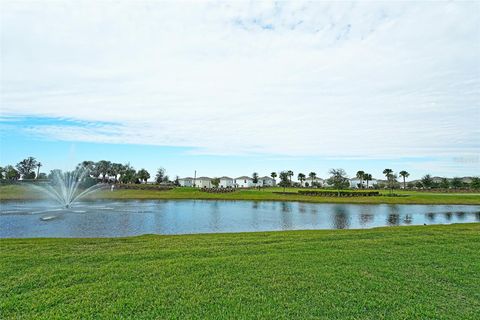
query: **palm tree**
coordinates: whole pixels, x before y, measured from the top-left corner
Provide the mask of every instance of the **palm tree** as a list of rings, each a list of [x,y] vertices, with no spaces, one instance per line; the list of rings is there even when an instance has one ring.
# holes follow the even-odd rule
[[[365,180],[367,184],[366,186],[368,190],[369,185],[369,181],[373,181],[371,180],[373,179],[371,174],[367,173],[365,173],[364,176],[364,180]]]
[[[102,182],[106,182],[105,178],[111,173],[111,165],[112,165],[110,161],[102,160],[98,162],[95,165],[98,170],[98,172],[101,176],[102,174]]]
[[[277,176],[277,173],[276,172],[272,172],[270,176],[271,176],[274,181]]]
[[[252,181],[256,187],[258,187],[259,177],[258,173],[256,172],[255,171],[252,175]]]
[[[314,184],[314,181],[316,177],[316,173],[314,172],[310,172],[309,174],[309,178],[311,178],[311,185],[313,188]]]
[[[403,177],[403,184],[405,190],[406,188],[406,183],[405,179],[409,176],[409,173],[407,171],[403,170],[404,171],[400,171],[399,174],[399,175]]]
[[[37,164],[37,174],[35,179],[38,179],[40,167],[43,165],[41,164],[43,163],[39,162]]]
[[[150,175],[147,170],[146,170],[142,168],[142,169],[138,171],[137,176],[140,181],[144,181],[144,183],[147,183],[147,181],[150,177]]]
[[[300,173],[298,175],[298,181],[299,179],[301,186],[303,182],[303,180],[304,182],[306,177],[305,174],[301,173]]]
[[[391,169],[384,169],[383,173],[386,177],[388,182],[388,184],[390,188],[390,193],[392,193],[394,185],[393,186],[394,180],[393,182],[394,178],[396,178],[393,174],[393,170]]]
[[[359,180],[360,178],[360,188],[363,188],[363,181],[365,176],[365,172],[363,171],[357,171],[356,176]]]
[[[287,173],[289,177],[290,182],[290,186],[292,182],[291,180],[294,174],[293,171],[289,170],[288,169]]]

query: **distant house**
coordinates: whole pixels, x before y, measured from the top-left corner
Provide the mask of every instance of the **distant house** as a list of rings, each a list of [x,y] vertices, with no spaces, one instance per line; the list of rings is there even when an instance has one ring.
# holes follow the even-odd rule
[[[211,181],[212,179],[208,177],[200,177],[195,179],[195,186],[199,188],[211,188],[212,186]]]
[[[253,184],[253,179],[247,176],[242,176],[234,179],[234,181],[235,187],[242,188],[256,187],[255,186],[254,182]]]
[[[363,180],[363,183],[361,184],[362,181],[360,179],[356,178],[351,178],[353,179],[349,179],[350,187],[350,188],[357,189],[359,189],[361,185],[363,189],[367,188],[367,181]],[[375,179],[368,181],[368,188],[373,188],[375,187],[373,186],[378,184],[378,181]]]
[[[234,179],[226,176],[224,176],[220,178],[219,188],[231,188],[235,187],[235,184]]]
[[[313,185],[324,186],[325,182],[324,179],[316,177],[313,180],[311,177],[307,177],[304,182],[303,180],[301,184],[303,188],[304,187],[312,187]]]
[[[190,177],[186,177],[184,178],[178,179],[179,185],[185,187],[192,187],[193,185],[193,181],[194,179]]]
[[[267,187],[272,187],[276,185],[276,181],[272,178],[268,176],[263,176],[265,177],[260,177],[259,180],[258,186]]]

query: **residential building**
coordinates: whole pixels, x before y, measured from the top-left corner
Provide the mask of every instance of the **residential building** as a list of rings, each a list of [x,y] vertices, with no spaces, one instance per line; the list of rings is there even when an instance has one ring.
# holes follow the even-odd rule
[[[208,177],[200,177],[195,179],[195,186],[199,188],[211,188],[212,186],[211,181],[212,179]]]
[[[240,188],[244,188],[255,187],[255,184],[253,183],[253,179],[247,176],[240,176],[242,177],[237,177],[234,182],[235,186],[236,187]]]
[[[184,178],[178,179],[179,185],[185,187],[192,187],[193,185],[193,181],[194,179],[190,177],[188,177]]]
[[[235,184],[234,179],[226,176],[224,176],[220,178],[219,188],[234,188],[235,186]]]
[[[264,187],[272,187],[276,185],[276,181],[272,178],[268,176],[264,176],[259,178],[259,184],[257,185]]]

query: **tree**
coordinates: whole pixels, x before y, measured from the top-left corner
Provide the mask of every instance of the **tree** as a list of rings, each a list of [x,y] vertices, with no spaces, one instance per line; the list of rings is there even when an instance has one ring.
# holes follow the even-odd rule
[[[396,175],[393,174],[393,170],[391,169],[384,169],[383,174],[386,176],[387,180],[387,184],[389,188],[391,193],[392,193],[395,186],[396,178],[397,178]]]
[[[276,172],[272,172],[270,176],[271,176],[274,181],[277,176],[277,173]]]
[[[480,189],[480,177],[473,177],[471,181],[470,187],[472,187],[470,188],[476,190]]]
[[[142,169],[139,170],[137,174],[137,178],[141,181],[144,181],[144,183],[147,183],[147,181],[150,177],[150,175],[148,171],[142,168]]]
[[[332,176],[327,180],[328,184],[332,185],[334,188],[338,190],[338,197],[340,194],[340,190],[349,186],[348,178],[346,177],[346,173],[344,169],[338,168],[340,169],[330,169],[328,173]]]
[[[121,176],[120,181],[123,183],[133,183],[135,182],[137,177],[136,175],[136,171],[131,165],[127,163],[124,167],[123,172]]]
[[[289,178],[289,174],[288,171],[281,171],[279,174],[280,182],[279,184],[282,188],[283,186],[283,190],[285,193],[285,188],[291,185],[291,182]]]
[[[13,166],[9,165],[7,165],[4,169],[5,175],[5,179],[10,180],[17,180],[20,178],[20,174]]]
[[[442,179],[440,183],[440,187],[443,189],[449,189],[450,185],[450,184],[447,178],[442,178]]]
[[[3,167],[0,167],[0,180],[4,180],[4,173],[5,171]]]
[[[451,185],[455,190],[462,187],[463,183],[461,179],[458,177],[454,177],[451,182]]]
[[[39,161],[37,164],[37,172],[36,179],[38,179],[40,173],[40,169],[42,165],[41,161],[40,163]]]
[[[80,163],[79,163],[76,168],[78,170],[85,170],[85,175],[90,177],[91,176],[98,178],[99,174],[96,174],[95,162],[91,161],[84,161]]]
[[[114,183],[117,183],[118,181],[118,176],[122,174],[121,173],[123,169],[123,165],[119,163],[112,163],[111,166],[110,170],[111,174],[114,178]]]
[[[157,169],[157,172],[155,178],[156,183],[158,183],[158,184],[164,181],[166,170],[163,168],[161,167]]]
[[[311,186],[313,187],[315,183],[316,175],[316,173],[314,172],[310,172],[309,175],[308,175],[311,180]]]
[[[220,183],[220,178],[216,177],[211,180],[211,184],[216,188],[218,188],[218,187]]]
[[[298,177],[298,181],[299,179],[301,186],[302,184],[306,179],[306,175],[302,173],[299,173],[297,177]]]
[[[403,184],[405,190],[406,188],[406,182],[405,180],[408,176],[409,178],[409,173],[407,171],[403,170],[401,171],[400,171],[399,175],[403,177]]]
[[[433,180],[430,174],[426,174],[421,180],[422,186],[426,189],[430,189],[433,184]]]
[[[254,172],[252,175],[252,181],[256,187],[256,185],[257,185],[259,181],[259,177],[257,172]]]
[[[363,181],[365,177],[365,172],[363,171],[357,171],[356,176],[360,181],[360,188],[363,188]]]
[[[289,170],[288,169],[287,173],[289,177],[290,182],[290,186],[292,182],[292,180],[291,180],[294,174],[293,171]]]
[[[111,163],[110,161],[102,160],[98,162],[97,162],[95,166],[99,175],[102,175],[102,182],[106,182],[106,178],[111,172]]]
[[[16,166],[17,169],[19,174],[25,179],[33,179],[35,178],[35,174],[34,170],[37,166],[37,162],[38,163],[34,157],[29,157],[19,162]]]
[[[367,173],[365,173],[364,175],[364,179],[366,182],[366,186],[368,190],[369,187],[369,181],[373,181],[371,180],[373,179],[371,174]]]

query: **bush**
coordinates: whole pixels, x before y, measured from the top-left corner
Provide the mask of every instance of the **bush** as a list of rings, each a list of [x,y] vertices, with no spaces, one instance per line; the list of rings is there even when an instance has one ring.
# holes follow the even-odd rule
[[[374,196],[378,196],[381,194],[377,191],[344,191],[322,190],[299,190],[298,193],[303,195],[314,196],[336,197],[357,197]]]

